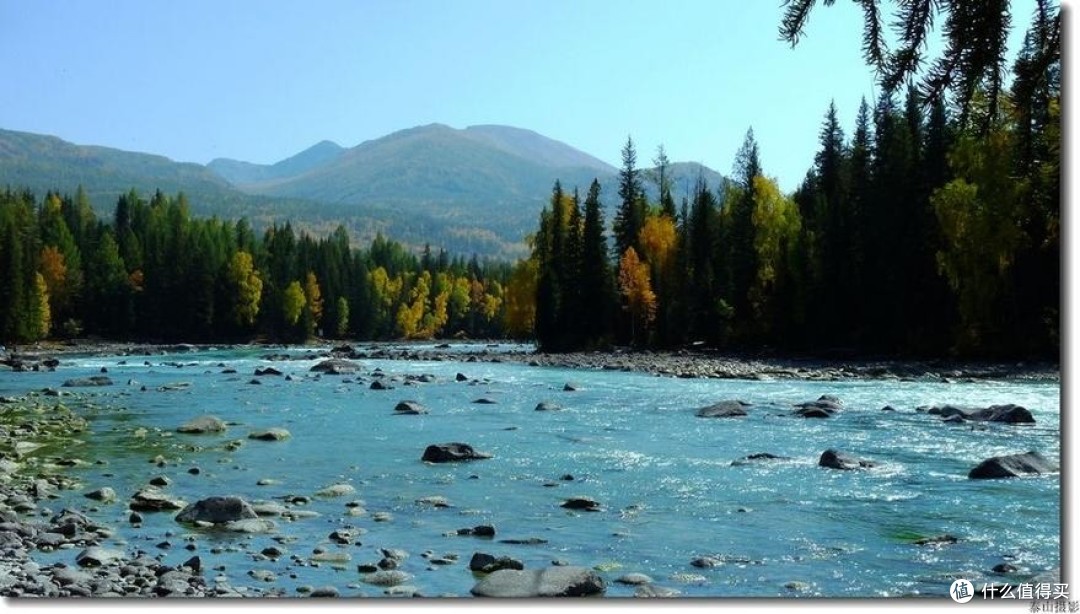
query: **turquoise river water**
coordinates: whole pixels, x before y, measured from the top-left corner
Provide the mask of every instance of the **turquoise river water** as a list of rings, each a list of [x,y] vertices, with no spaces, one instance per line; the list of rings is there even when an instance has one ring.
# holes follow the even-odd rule
[[[989,456],[1036,450],[1056,462],[1061,456],[1060,383],[979,381],[975,383],[881,380],[829,382],[678,379],[623,372],[569,370],[508,363],[363,360],[358,376],[316,376],[308,371],[319,359],[268,362],[265,347],[151,356],[65,358],[56,373],[0,373],[0,395],[16,395],[107,370],[115,386],[75,390],[92,396],[91,432],[64,455],[109,462],[69,469],[86,486],[48,507],[73,506],[118,529],[106,547],[145,551],[178,565],[193,554],[182,546],[194,543],[211,578],[224,575],[230,583],[294,596],[296,586],[337,586],[343,595],[382,596],[383,588],[363,584],[357,565],[379,561],[379,548],[401,548],[410,554],[401,567],[421,594],[467,596],[476,579],[467,567],[473,552],[510,556],[535,569],[556,561],[596,568],[608,582],[607,596],[633,596],[634,588],[613,582],[624,573],[640,572],[687,597],[943,597],[958,576],[976,582],[1015,582],[1061,564],[1060,475],[1004,480],[968,481],[966,472]],[[172,513],[148,513],[142,527],[129,526],[126,500],[152,477],[165,474],[173,481],[165,490],[190,502],[215,494],[282,503],[292,495],[308,496],[311,502],[285,506],[317,513],[317,517],[276,521],[275,533],[249,536],[197,531],[174,522]],[[948,403],[969,407],[1016,402],[1036,417],[1036,425],[949,425],[915,407]],[[428,443],[466,442],[494,458],[458,464],[426,464],[419,459]],[[792,405],[824,394],[836,394],[846,408],[826,421],[790,417]],[[818,456],[829,447],[879,463],[867,471],[836,471],[817,467]],[[696,418],[695,409],[729,398],[754,403],[745,419]],[[193,436],[174,433],[180,423],[210,413],[231,423],[225,434]],[[283,426],[292,436],[281,442],[246,441],[249,431]],[[599,512],[572,512],[559,504],[576,495],[592,498],[603,506]],[[117,504],[94,504],[80,493],[109,485],[120,495]],[[345,564],[309,564],[314,548],[349,554]],[[359,528],[359,544],[337,545],[327,535],[341,527]],[[496,527],[495,539],[447,534],[483,523]],[[431,411],[426,415],[394,415],[396,402],[417,400]],[[357,492],[344,497],[314,497],[319,488],[348,482]],[[948,533],[960,539],[955,545],[917,546],[914,539]],[[790,459],[733,466],[732,461],[763,451]],[[250,384],[255,369],[269,365],[293,377],[259,377],[261,385]],[[395,388],[382,391],[368,388],[377,368]],[[74,561],[74,551],[40,554],[41,562]],[[278,579],[263,584],[247,575],[251,569],[270,570]],[[273,561],[255,554],[273,544],[289,554]],[[990,570],[1005,561],[1019,568],[1018,576],[1001,576]],[[689,563],[702,555],[716,557],[722,564],[702,569]],[[451,507],[436,508],[416,500],[444,496]],[[563,411],[535,411],[540,401],[557,403]],[[428,559],[456,555],[452,565],[432,565]],[[169,460],[164,469],[147,462],[159,453]],[[191,385],[177,390],[158,390],[179,381]],[[246,443],[233,451],[224,444],[238,439]],[[532,539],[543,543],[511,544],[500,541]],[[282,547],[274,537],[296,537]],[[430,382],[407,381],[426,373]],[[169,551],[154,547],[169,538]]]

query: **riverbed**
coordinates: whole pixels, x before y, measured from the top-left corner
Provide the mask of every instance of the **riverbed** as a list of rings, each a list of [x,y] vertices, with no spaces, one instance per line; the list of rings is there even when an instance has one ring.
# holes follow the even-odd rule
[[[246,595],[303,596],[313,587],[334,586],[342,597],[399,594],[467,597],[480,576],[468,569],[475,552],[513,559],[528,570],[566,564],[595,570],[604,580],[608,597],[633,597],[641,586],[618,581],[643,573],[661,593],[686,597],[944,597],[954,579],[964,577],[975,583],[1018,582],[1061,565],[1061,491],[1058,473],[1005,480],[968,480],[968,472],[985,458],[1034,450],[1055,463],[1061,459],[1060,382],[1055,379],[903,377],[800,378],[797,373],[718,379],[607,369],[568,368],[521,361],[479,361],[444,347],[435,360],[359,357],[357,372],[335,375],[312,372],[329,348],[197,348],[169,354],[64,356],[55,371],[0,373],[0,396],[14,398],[45,389],[71,395],[46,398],[45,403],[64,403],[90,425],[73,443],[39,452],[68,462],[64,474],[80,484],[39,505],[51,512],[71,507],[116,531],[103,545],[135,556],[140,550],[174,567],[198,554],[209,582],[246,587]],[[131,524],[128,498],[158,475],[167,477],[165,493],[189,503],[219,494],[280,506],[267,533],[236,534],[178,524],[174,512],[146,512],[138,525]],[[984,407],[1010,403],[1028,408],[1036,424],[947,422],[927,410],[933,406]],[[464,442],[492,458],[439,465],[420,461],[428,444]],[[403,551],[399,589],[368,583],[386,551]],[[843,407],[828,419],[797,418],[793,405],[832,394]],[[830,448],[873,463],[866,469],[839,471],[818,466],[820,456]],[[743,418],[699,418],[695,410],[727,399],[747,402]],[[176,432],[180,425],[207,414],[226,422],[225,432],[196,435]],[[75,548],[33,552],[39,565],[74,564]],[[65,380],[106,375],[112,384],[89,388],[63,388]],[[90,502],[83,494],[106,485],[119,494],[115,503]],[[249,433],[270,428],[287,429],[289,436],[277,442],[248,439]],[[406,414],[394,408],[402,400],[416,401],[427,413]],[[478,525],[495,529],[493,537],[463,534]],[[589,509],[561,507],[570,498],[591,501]],[[744,461],[763,452],[780,458]],[[255,376],[268,367],[281,373]]]

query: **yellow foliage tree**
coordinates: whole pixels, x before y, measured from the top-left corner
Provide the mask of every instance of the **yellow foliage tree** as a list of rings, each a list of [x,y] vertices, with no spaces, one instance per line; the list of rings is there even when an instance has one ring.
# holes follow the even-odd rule
[[[52,310],[59,310],[65,300],[66,290],[67,268],[63,254],[57,247],[50,245],[43,248],[41,255],[39,267],[49,293]]]
[[[306,297],[299,281],[293,280],[286,288],[283,297],[283,314],[286,324],[293,326],[298,322],[306,303]]]
[[[49,293],[45,278],[39,271],[35,275],[34,291],[35,313],[34,321],[30,323],[37,329],[33,332],[36,337],[42,338],[48,335],[51,327],[51,313],[49,303]]]
[[[423,322],[425,311],[429,299],[431,278],[429,271],[424,271],[417,279],[410,294],[410,302],[402,303],[398,310],[396,319],[398,335],[408,339],[419,338],[423,336]]]
[[[535,259],[530,258],[518,262],[513,269],[509,282],[504,293],[506,308],[504,314],[504,328],[512,338],[527,338],[532,336],[534,332],[536,313],[536,299],[538,276],[538,264]]]
[[[676,244],[676,226],[674,220],[666,215],[650,215],[646,220],[639,234],[639,241],[646,261],[653,265],[655,271],[666,275],[669,267],[673,260]]]
[[[638,324],[647,329],[655,317],[657,299],[652,287],[648,265],[640,260],[638,255],[633,247],[628,247],[620,260],[619,275],[619,289],[626,302],[626,308],[630,312],[632,340],[636,344],[636,335]]]
[[[305,277],[304,292],[306,299],[306,307],[310,315],[312,327],[317,328],[322,318],[324,306],[320,287],[316,275],[310,270]]]
[[[233,254],[228,265],[227,278],[232,287],[233,295],[233,320],[241,327],[247,327],[253,324],[259,312],[263,283],[258,272],[255,268],[251,254],[241,250]]]
[[[795,202],[782,194],[775,180],[758,175],[753,178],[753,207],[751,219],[754,230],[753,242],[758,264],[754,280],[749,290],[749,298],[758,327],[766,328],[776,319],[772,312],[778,272],[784,265],[785,248],[792,245],[801,229],[801,219]]]

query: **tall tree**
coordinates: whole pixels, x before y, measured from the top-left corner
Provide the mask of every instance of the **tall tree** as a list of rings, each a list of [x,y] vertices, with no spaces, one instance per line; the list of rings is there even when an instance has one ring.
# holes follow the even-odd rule
[[[747,132],[743,143],[736,155],[733,177],[734,181],[733,192],[726,200],[724,211],[727,264],[730,281],[730,300],[736,319],[747,324],[752,313],[749,293],[758,269],[757,255],[754,246],[754,228],[752,219],[754,207],[754,178],[762,174],[758,147],[751,127]]]
[[[619,172],[618,193],[620,201],[613,223],[614,249],[620,258],[629,247],[637,247],[637,238],[644,222],[645,210],[644,192],[640,175],[641,171],[637,167],[637,157],[633,139],[629,137],[621,152],[622,166]]]
[[[613,275],[610,264],[603,215],[603,208],[600,200],[601,188],[599,181],[594,179],[589,188],[584,205],[585,212],[582,233],[581,273],[580,277],[581,309],[577,316],[581,321],[581,329],[586,332],[583,342],[586,347],[604,345],[609,342],[612,331],[612,307],[614,303]]]

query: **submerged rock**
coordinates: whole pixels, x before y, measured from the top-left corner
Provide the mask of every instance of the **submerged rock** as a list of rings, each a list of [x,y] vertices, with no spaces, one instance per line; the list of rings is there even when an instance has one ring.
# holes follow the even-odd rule
[[[86,493],[83,495],[87,498],[107,503],[115,500],[117,496],[115,490],[109,487],[103,487]]]
[[[218,417],[210,415],[204,415],[191,420],[178,428],[177,431],[181,433],[196,434],[218,433],[223,432],[227,429],[226,423]]]
[[[924,546],[927,545],[935,545],[954,544],[958,542],[958,538],[949,534],[943,534],[941,535],[926,537],[918,539],[913,542],[916,545]]]
[[[969,479],[992,479],[1018,477],[1025,475],[1053,473],[1058,471],[1058,467],[1034,450],[1025,453],[994,457],[985,460],[970,471],[968,475]]]
[[[425,450],[421,460],[426,462],[439,463],[487,459],[493,456],[489,453],[477,451],[470,445],[464,443],[452,442],[451,443],[437,444],[429,445]]]
[[[808,418],[827,418],[843,409],[843,404],[837,396],[825,394],[821,396],[815,401],[810,401],[801,403],[795,405],[796,410],[793,415]]]
[[[249,439],[265,441],[281,441],[290,437],[291,437],[291,433],[287,430],[283,428],[274,428],[253,432],[248,435]]]
[[[185,502],[177,498],[172,497],[156,488],[148,487],[140,490],[135,494],[129,502],[129,509],[136,511],[161,511],[166,510],[181,509],[185,507]]]
[[[239,497],[231,496],[213,496],[199,501],[184,508],[175,518],[177,522],[192,523],[201,521],[216,524],[221,524],[238,520],[258,518],[257,514],[248,503]]]
[[[88,387],[109,386],[113,385],[113,381],[107,376],[98,375],[85,378],[76,378],[65,381],[62,385],[64,387]]]
[[[584,497],[575,497],[565,501],[559,506],[568,509],[590,511],[595,512],[601,509],[600,503],[592,499]]]
[[[736,400],[725,400],[710,406],[701,408],[697,410],[695,415],[698,417],[719,418],[732,417],[740,417],[748,415],[745,408],[751,404]]]
[[[397,414],[408,415],[417,415],[429,413],[428,409],[418,402],[409,400],[399,402],[394,408],[394,410]]]
[[[471,558],[469,564],[470,571],[482,573],[491,573],[503,569],[520,570],[524,570],[524,564],[519,560],[504,556],[496,558],[495,556],[486,553],[476,552]]]
[[[822,467],[843,470],[851,470],[874,467],[876,463],[866,460],[857,459],[845,453],[835,451],[830,449],[825,451],[819,459],[818,465]]]
[[[332,375],[354,374],[360,371],[360,366],[359,364],[343,359],[335,358],[323,361],[311,367],[310,371]]]
[[[548,402],[540,402],[535,406],[535,411],[558,411],[563,409],[562,407],[554,403]]]
[[[1002,405],[995,405],[984,408],[965,408],[952,405],[934,406],[927,409],[926,413],[933,415],[938,415],[947,420],[952,418],[954,422],[958,418],[965,421],[994,422],[1013,424],[1035,424],[1035,419],[1029,410],[1021,406],[1013,404],[1006,404]]]
[[[568,566],[554,566],[539,570],[514,570],[506,569],[495,571],[478,582],[471,590],[472,594],[479,597],[506,598],[566,597],[578,597],[602,595],[606,588],[604,581],[597,573],[587,568]]]
[[[340,483],[331,485],[316,491],[315,495],[322,497],[339,497],[354,494],[356,491],[355,487],[349,484]]]

